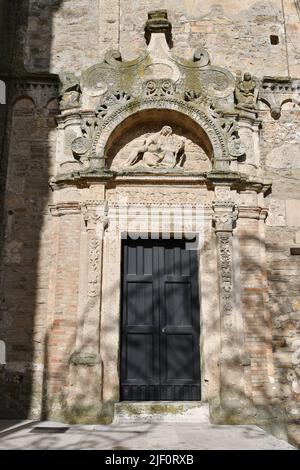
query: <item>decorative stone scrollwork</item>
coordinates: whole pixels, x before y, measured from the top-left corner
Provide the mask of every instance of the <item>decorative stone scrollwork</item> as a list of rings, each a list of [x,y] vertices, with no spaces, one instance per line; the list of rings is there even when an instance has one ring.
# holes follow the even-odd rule
[[[98,122],[97,118],[93,117],[89,117],[83,119],[81,123],[82,136],[74,139],[71,144],[71,148],[75,159],[79,159],[84,156],[88,154],[92,147],[93,140],[96,134],[98,127]]]
[[[232,158],[237,159],[245,155],[246,153],[246,149],[240,138],[238,126],[236,122],[231,120],[227,121],[228,120],[223,120],[221,127],[222,127],[227,137],[228,153]]]
[[[227,71],[219,67],[213,67],[209,66],[206,68],[201,69],[201,75],[200,77],[203,88],[208,95],[214,97],[225,97],[233,93],[234,85],[234,79],[232,75]]]
[[[108,208],[107,203],[98,207],[88,207],[84,205],[82,207],[82,211],[87,228],[89,236],[88,257],[89,255],[88,282],[88,297],[94,297],[100,295],[100,285],[101,263],[102,243],[103,235],[109,224],[108,215]]]
[[[146,82],[145,87],[145,92],[146,96],[162,96],[160,97],[168,96],[166,97],[174,96],[175,92],[175,85],[173,81],[169,79],[164,79],[162,80],[150,80]]]
[[[133,67],[139,65],[140,62],[144,61],[146,57],[146,53],[144,52],[138,57],[135,59],[131,60],[127,60],[123,59],[123,58],[120,51],[118,50],[109,50],[105,55],[104,64],[106,64],[115,68],[116,69],[122,70],[127,69],[127,71]]]
[[[82,136],[76,136],[71,145],[74,157],[84,164],[76,174],[70,172],[70,179],[86,177],[87,172],[114,177],[106,171],[107,144],[112,132],[126,119],[137,113],[155,109],[173,111],[189,117],[200,126],[213,147],[209,151],[213,157],[212,161],[215,169],[223,171],[230,171],[230,160],[239,158],[245,154],[245,149],[238,134],[238,128],[223,118],[224,114],[233,104],[233,98],[235,79],[228,70],[210,65],[209,53],[203,48],[196,49],[192,61],[177,57],[164,39],[163,33],[170,38],[171,25],[164,10],[149,13],[146,29],[150,41],[148,47],[140,57],[131,61],[124,60],[119,51],[109,51],[105,56],[104,62],[95,65],[82,72],[80,81],[71,74],[62,90],[62,102],[66,110],[79,104],[81,91],[82,101],[81,120]],[[183,167],[184,158],[169,159],[169,168]],[[163,167],[167,160],[163,158],[156,166]],[[239,90],[241,94],[245,93],[246,85],[242,84]],[[123,90],[124,72],[126,76],[126,90]],[[78,109],[75,115],[78,121]],[[250,96],[252,91],[250,86]]]
[[[89,261],[88,284],[88,296],[93,297],[99,295],[100,287],[99,277],[100,273],[99,274],[100,254],[100,245],[101,241],[97,237],[90,239],[89,246]]]
[[[104,60],[107,64],[114,65],[115,65],[116,60],[118,63],[122,62],[122,56],[119,50],[110,50],[106,52]]]
[[[234,224],[238,214],[230,186],[215,186],[215,199],[213,203],[213,207],[214,211],[213,220],[215,231],[217,236],[220,280],[221,309],[224,315],[229,316],[233,311],[234,306],[233,291],[232,251],[232,233]],[[228,317],[225,323],[227,328],[231,326],[231,321]]]
[[[202,93],[191,90],[192,91],[187,91],[184,93],[184,97],[185,101],[189,102],[193,101],[197,99],[202,95],[200,94]]]
[[[233,293],[232,270],[232,254],[231,239],[228,234],[219,234],[218,237],[219,248],[220,264],[220,277],[221,295],[221,299],[222,309],[225,315],[230,315],[233,310]]]
[[[227,328],[231,327],[232,322],[228,316],[232,314],[234,308],[233,289],[232,255],[232,232],[234,223],[237,217],[237,210],[231,195],[230,187],[226,186],[220,186],[215,188],[215,200],[213,204],[214,211],[213,220],[218,244],[219,274],[221,305],[221,310],[227,318],[224,325]]]
[[[198,67],[204,67],[210,65],[210,57],[208,51],[205,49],[200,47],[195,49],[193,58],[194,62],[196,62]]]
[[[125,104],[129,101],[131,100],[131,96],[125,92],[123,91],[117,91],[117,92],[111,95],[107,96],[104,100],[96,109],[96,115],[102,118],[106,116],[109,112],[117,106],[121,106]]]
[[[90,95],[95,96],[102,95],[107,92],[108,86],[109,78],[111,71],[106,64],[98,64],[91,67],[82,73],[81,79],[80,84],[81,82],[81,88],[86,91]]]

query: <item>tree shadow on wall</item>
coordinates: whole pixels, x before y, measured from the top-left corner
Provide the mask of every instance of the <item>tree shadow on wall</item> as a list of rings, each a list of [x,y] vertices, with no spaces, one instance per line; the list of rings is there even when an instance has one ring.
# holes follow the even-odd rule
[[[240,305],[242,320],[244,351],[242,357],[237,356],[237,363],[243,372],[243,387],[233,383],[229,374],[222,377],[224,391],[236,397],[233,406],[227,405],[222,415],[225,423],[232,424],[256,424],[281,439],[289,439],[292,444],[296,442],[295,433],[290,432],[290,426],[299,422],[299,397],[293,391],[289,374],[296,378],[296,366],[292,364],[291,357],[293,350],[293,340],[299,339],[299,335],[296,321],[292,319],[292,312],[285,316],[286,304],[297,300],[299,293],[299,284],[296,275],[293,279],[284,272],[288,264],[293,263],[290,257],[289,243],[288,239],[283,241],[278,236],[278,229],[265,225],[265,235],[253,234],[253,227],[241,227],[239,234],[239,247],[240,269],[239,280],[241,292]],[[245,401],[245,395],[249,400],[249,409],[242,408]],[[290,412],[293,408],[298,410],[298,418]]]
[[[1,185],[0,190],[1,216],[1,290],[0,339],[6,343],[6,363],[0,369],[0,418],[19,418],[37,417],[42,386],[43,348],[47,314],[47,291],[49,279],[49,261],[51,254],[51,237],[47,231],[49,224],[49,208],[50,194],[48,181],[53,169],[55,154],[55,117],[58,113],[58,77],[50,73],[52,38],[52,15],[61,6],[62,0],[42,0],[38,1],[20,0],[0,0],[1,40],[0,65],[0,79],[5,82],[7,94],[6,106],[1,104],[0,133],[3,137],[1,145]]]
[[[257,424],[281,439],[285,435],[281,429],[285,419],[281,413],[285,403],[278,403],[280,383],[276,371],[272,371],[273,359],[267,355],[273,350],[270,335],[270,321],[271,307],[264,296],[266,287],[262,280],[266,274],[262,257],[258,254],[262,241],[258,236],[241,235],[240,242],[242,298],[243,332],[245,344],[245,351],[250,355],[250,362],[241,363],[241,357],[237,354],[238,366],[243,370],[243,387],[238,383],[234,383],[229,370],[227,375],[222,375],[221,404],[226,407],[225,412],[217,417],[220,424],[244,424],[242,435],[249,440],[255,440],[255,448],[259,439],[263,442],[264,434],[246,425]],[[94,448],[129,449],[134,448],[134,441],[153,436],[158,423],[144,425],[135,433],[132,429],[126,430],[124,424],[116,425],[115,431],[112,427],[103,428],[85,429],[77,443],[67,443],[62,446],[55,437],[50,442],[48,437],[35,436],[32,445],[36,448]],[[58,396],[62,406],[66,397],[64,391],[73,385],[69,373],[69,356],[74,347],[74,337],[70,335],[69,340],[60,345],[63,359],[56,367],[55,373],[60,379],[60,386],[55,390],[48,390],[48,379],[47,372],[51,367],[48,349],[49,345],[49,338],[46,334],[45,347],[45,372],[43,386],[43,409],[42,420],[53,416],[53,397]],[[94,392],[94,367],[80,365],[88,370],[87,381],[72,403],[74,410],[81,410],[87,393]],[[102,338],[114,337],[119,325],[106,323],[101,333]],[[108,363],[113,363],[115,359],[114,351],[109,347],[109,340],[105,347],[104,379]],[[201,446],[201,424],[193,424],[193,442],[196,448]],[[215,336],[220,329],[219,319],[210,321],[205,334]],[[212,342],[205,354],[218,360],[220,356],[216,352],[220,346]],[[112,298],[117,294],[119,284],[110,285],[101,294]],[[229,391],[234,400],[233,407],[227,402],[222,403],[222,392]],[[209,278],[215,278],[217,267],[210,264],[205,271]],[[211,301],[210,311],[218,310],[219,299],[217,294]],[[243,410],[247,393],[250,398],[248,404],[253,403],[253,409]],[[272,289],[272,293],[279,293],[281,288],[276,282]],[[83,351],[89,348],[88,340],[80,346]],[[208,382],[208,371],[204,369],[203,381]],[[84,318],[78,325],[78,329],[84,328]],[[124,432],[124,436],[114,436],[114,432]],[[17,439],[12,437],[12,448],[17,444]],[[276,377],[274,384],[269,380],[270,376]],[[277,369],[285,365],[276,364]],[[263,301],[265,311],[260,307]],[[100,403],[101,399],[100,390],[98,390]],[[252,249],[255,244],[258,250]],[[218,381],[217,376],[211,379]],[[245,281],[245,277],[252,278]],[[48,334],[51,338],[51,329]],[[278,282],[283,281],[279,277]]]

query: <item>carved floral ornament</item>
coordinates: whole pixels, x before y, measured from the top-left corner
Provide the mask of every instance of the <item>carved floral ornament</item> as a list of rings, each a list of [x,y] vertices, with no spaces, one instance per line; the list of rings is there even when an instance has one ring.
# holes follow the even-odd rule
[[[233,299],[232,262],[232,251],[231,240],[228,234],[219,234],[218,238],[219,250],[220,279],[221,303],[222,314],[229,316],[233,313],[234,303]]]

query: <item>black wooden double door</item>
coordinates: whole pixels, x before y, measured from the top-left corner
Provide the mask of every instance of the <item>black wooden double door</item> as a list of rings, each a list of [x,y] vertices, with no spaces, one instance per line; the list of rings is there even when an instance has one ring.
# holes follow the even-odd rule
[[[121,400],[137,401],[162,400],[200,400],[200,365],[199,342],[200,327],[199,320],[198,275],[197,251],[186,250],[184,240],[126,240],[123,244],[123,255],[121,361]]]

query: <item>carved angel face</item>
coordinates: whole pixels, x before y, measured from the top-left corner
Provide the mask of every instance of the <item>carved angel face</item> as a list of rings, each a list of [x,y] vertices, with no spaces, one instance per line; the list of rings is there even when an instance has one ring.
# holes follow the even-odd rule
[[[244,75],[244,81],[250,81],[252,77],[250,73],[246,72]]]
[[[165,136],[172,135],[172,128],[169,126],[164,126],[161,131],[161,134]]]

